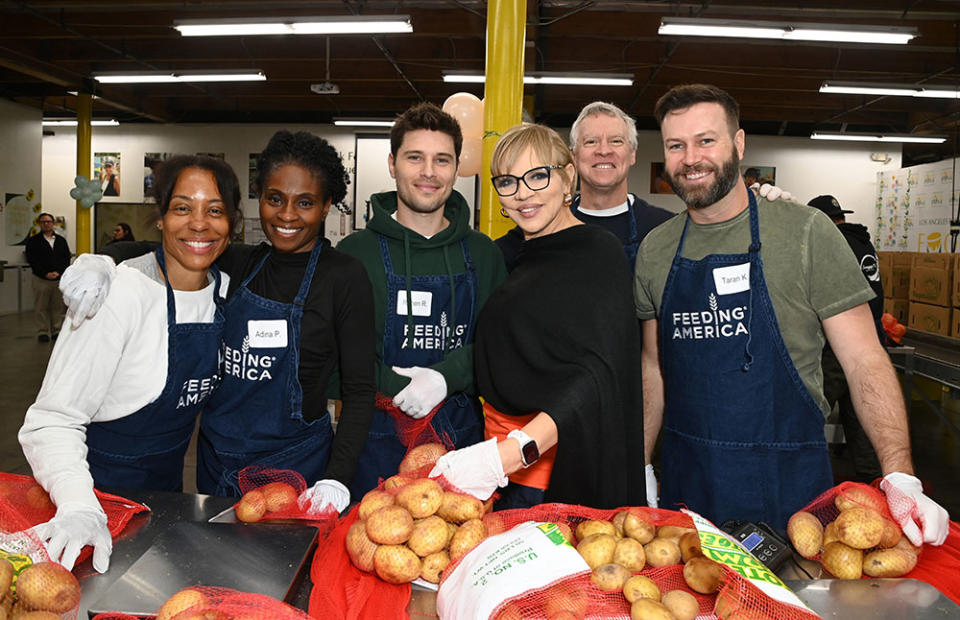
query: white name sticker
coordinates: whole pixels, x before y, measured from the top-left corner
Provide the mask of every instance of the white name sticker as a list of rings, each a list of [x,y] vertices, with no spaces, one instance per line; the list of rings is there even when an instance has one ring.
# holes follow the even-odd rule
[[[715,282],[716,290],[719,295],[724,295],[742,292],[750,289],[750,263],[743,264],[713,269],[713,275]]]
[[[423,291],[411,291],[412,311],[412,316],[431,316],[432,293]],[[405,316],[408,315],[407,300],[407,292],[404,290],[399,290],[397,296],[397,314]]]
[[[284,318],[277,320],[252,320],[248,321],[248,340],[250,348],[284,348],[288,346],[287,333],[287,322]]]

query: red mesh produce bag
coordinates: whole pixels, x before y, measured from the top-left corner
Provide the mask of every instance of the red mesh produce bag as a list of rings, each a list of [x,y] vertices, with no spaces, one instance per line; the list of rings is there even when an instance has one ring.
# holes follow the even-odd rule
[[[621,592],[603,592],[593,583],[589,573],[574,576],[504,601],[491,617],[496,618],[539,618],[564,617],[630,618],[630,605]],[[717,595],[703,595],[690,590],[682,575],[683,565],[673,565],[656,568],[648,566],[638,573],[655,581],[663,593],[674,590],[682,590],[694,596],[700,605],[700,616],[711,617],[718,599],[726,613],[742,610],[746,617],[809,620],[817,616],[810,611],[771,599],[749,581],[728,566],[724,566],[725,578]],[[660,527],[669,525],[693,529],[694,523],[690,516],[680,512],[642,507],[603,510],[563,504],[544,504],[527,509],[493,512],[483,517],[490,536],[505,532],[526,521],[557,523],[572,533],[580,522],[591,520],[611,520],[620,510],[629,510]],[[442,585],[465,559],[450,564],[443,574]],[[730,546],[736,544],[725,539]],[[701,532],[702,542],[706,533]]]
[[[355,506],[348,515],[342,518],[327,538],[320,542],[314,555],[311,571],[313,586],[309,603],[310,617],[328,620],[372,620],[409,618],[406,609],[409,604],[411,593],[411,584],[396,585],[385,582],[374,574],[365,572],[355,567],[349,559],[345,546],[346,535],[351,525],[358,520],[359,507]]]
[[[241,504],[255,505],[254,514],[261,514],[253,521],[265,521],[278,519],[307,521],[325,533],[334,526],[338,513],[332,506],[321,512],[311,511],[309,505],[299,506],[298,498],[307,488],[306,481],[300,473],[292,470],[276,469],[259,466],[249,466],[239,472],[238,481],[243,497],[234,507],[239,520],[249,521]]]
[[[438,442],[443,444],[449,448],[453,446],[452,442],[446,437],[439,437],[431,424],[434,416],[444,403],[439,404],[425,416],[419,419],[411,418],[394,405],[392,398],[377,393],[375,403],[377,408],[390,414],[394,419],[397,437],[408,449],[424,443]]]
[[[0,532],[19,532],[50,520],[56,512],[56,508],[43,488],[37,483],[33,477],[7,473],[0,473]],[[149,510],[147,506],[118,496],[94,490],[107,517],[108,528],[114,540],[120,534],[134,515]],[[92,554],[92,548],[86,545],[77,559],[78,564]]]
[[[181,620],[205,617],[223,619],[243,618],[245,620],[306,620],[310,617],[304,612],[288,604],[263,594],[242,592],[228,588],[197,585],[180,591],[165,602],[158,612],[171,620]],[[119,613],[102,613],[95,616],[95,620],[137,620],[136,616]]]
[[[950,522],[950,530],[945,543],[941,546],[924,545],[916,567],[904,577],[921,580],[933,586],[956,603],[960,605],[960,525],[956,522]]]

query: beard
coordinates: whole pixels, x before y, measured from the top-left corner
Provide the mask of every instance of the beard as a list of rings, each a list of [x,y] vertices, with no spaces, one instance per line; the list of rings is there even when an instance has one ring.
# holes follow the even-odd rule
[[[445,195],[437,196],[432,199],[424,199],[410,194],[398,184],[397,188],[398,200],[411,210],[417,213],[426,214],[433,213],[443,208],[453,191],[446,192]]]
[[[689,208],[700,209],[711,206],[726,196],[740,181],[739,165],[740,161],[736,148],[732,148],[730,157],[724,162],[719,170],[714,166],[704,165],[682,167],[674,174],[670,174],[664,169],[664,178],[678,197],[680,197]],[[683,185],[682,175],[700,171],[715,171],[716,179],[712,185],[693,188],[688,188]]]

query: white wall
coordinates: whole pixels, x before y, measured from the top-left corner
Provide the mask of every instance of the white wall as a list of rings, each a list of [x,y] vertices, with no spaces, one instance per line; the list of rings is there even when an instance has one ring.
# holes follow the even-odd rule
[[[901,165],[901,148],[897,145],[882,145],[871,143],[817,141],[808,138],[747,135],[744,157],[741,163],[745,166],[776,166],[776,185],[794,194],[796,199],[804,203],[821,194],[829,194],[836,197],[844,209],[854,210],[847,217],[848,221],[870,225],[876,217],[876,174],[882,171],[899,169]],[[663,162],[663,148],[659,132],[640,132],[637,163],[631,173],[629,182],[631,191],[650,203],[677,212],[684,208],[680,199],[671,194],[650,194],[650,162]],[[880,151],[890,155],[890,161],[884,164],[870,160],[871,153]]]
[[[41,190],[41,110],[0,99],[0,208],[6,205],[6,194],[25,194],[33,189],[35,195],[34,203],[40,202],[44,209],[56,215],[61,215],[56,208],[42,199]],[[6,269],[4,281],[0,285],[0,314],[17,310],[17,270]],[[3,214],[0,214],[0,259],[12,264],[26,264],[22,246],[9,246],[6,242],[6,225]],[[29,272],[22,274],[24,308],[32,307],[31,276]]]

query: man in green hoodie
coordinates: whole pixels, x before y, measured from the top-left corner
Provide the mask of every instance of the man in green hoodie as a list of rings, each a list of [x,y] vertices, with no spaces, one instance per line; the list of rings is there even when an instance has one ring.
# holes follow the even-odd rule
[[[376,377],[378,393],[393,399],[393,404],[413,420],[421,419],[442,404],[430,422],[436,432],[458,448],[483,441],[483,422],[474,384],[473,349],[475,320],[488,296],[507,276],[500,251],[488,237],[469,228],[469,204],[454,188],[463,136],[456,120],[433,104],[423,102],[401,114],[391,131],[391,152],[387,161],[398,190],[371,196],[372,216],[366,228],[340,241],[338,249],[362,261],[373,286],[378,347]],[[350,492],[355,500],[377,485],[378,479],[395,474],[406,449],[398,438],[393,418],[385,411],[377,410]]]

